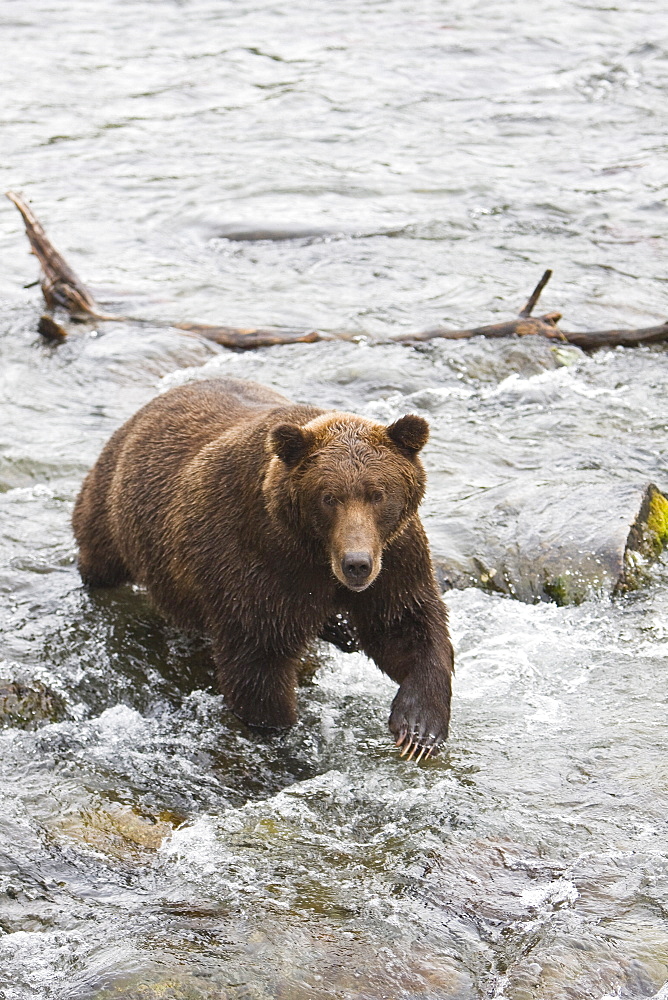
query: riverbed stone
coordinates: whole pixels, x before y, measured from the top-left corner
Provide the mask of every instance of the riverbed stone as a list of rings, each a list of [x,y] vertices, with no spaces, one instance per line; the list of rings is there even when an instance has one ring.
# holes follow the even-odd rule
[[[46,723],[59,720],[65,714],[65,701],[56,693],[39,681],[24,683],[16,680],[0,678],[0,728],[18,728],[28,730],[33,730]]]
[[[133,981],[128,984],[109,989],[105,989],[95,994],[94,1000],[227,1000],[229,994],[218,987],[203,989],[196,985],[181,979],[172,978],[150,983]]]
[[[649,568],[668,542],[668,500],[652,483],[630,484],[586,469],[549,479],[517,482],[487,489],[454,505],[449,517],[425,517],[438,577],[444,588],[472,586],[506,594],[525,602],[554,601],[560,605],[577,604],[596,594],[607,595],[639,587],[647,578]]]
[[[173,825],[163,817],[145,815],[130,807],[108,802],[104,807],[87,809],[62,817],[53,828],[58,837],[86,845],[102,854],[128,862],[146,862],[160,847],[165,837],[173,832]]]

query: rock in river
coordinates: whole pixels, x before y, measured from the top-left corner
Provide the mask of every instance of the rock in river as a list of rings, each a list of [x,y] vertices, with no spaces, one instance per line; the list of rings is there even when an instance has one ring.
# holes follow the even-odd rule
[[[0,728],[12,727],[31,730],[43,723],[55,721],[63,716],[64,710],[64,703],[62,698],[39,681],[33,681],[30,685],[13,680],[0,678]]]
[[[557,479],[514,483],[490,488],[459,502],[448,519],[425,518],[437,572],[443,587],[481,586],[485,589],[505,593],[529,603],[551,600],[563,605],[576,604],[597,593],[608,594],[637,587],[644,581],[649,564],[659,555],[668,539],[668,499],[652,484],[632,485],[591,471],[566,473]]]

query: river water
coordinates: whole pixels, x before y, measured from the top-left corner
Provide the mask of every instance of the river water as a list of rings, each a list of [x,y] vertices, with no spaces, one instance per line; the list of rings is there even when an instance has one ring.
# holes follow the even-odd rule
[[[166,626],[139,591],[83,592],[68,521],[79,483],[113,429],[156,392],[201,372],[255,378],[301,399],[390,419],[410,409],[430,418],[428,526],[469,495],[511,480],[585,470],[668,489],[666,434],[668,363],[664,348],[583,353],[525,341],[375,347],[366,337],[441,324],[474,325],[513,317],[546,266],[556,271],[542,304],[563,310],[565,329],[650,325],[668,316],[665,245],[668,97],[668,9],[656,0],[525,3],[507,0],[382,0],[278,4],[264,0],[6,1],[0,10],[1,185],[25,191],[55,243],[107,307],[123,314],[240,325],[282,324],[358,331],[358,342],[289,346],[238,355],[158,325],[83,327],[57,349],[38,341],[39,289],[22,287],[38,276],[14,206],[0,206],[0,335],[1,679],[53,691],[49,719],[31,729],[9,724],[0,731],[0,998],[88,998],[432,1000],[595,1000],[668,996],[667,561],[659,561],[644,588],[625,597],[591,599],[576,607],[529,605],[472,589],[447,594],[458,659],[452,733],[444,754],[418,766],[397,759],[385,727],[394,686],[363,658],[323,646],[313,652],[317,671],[300,692],[300,722],[291,733],[260,738],[232,718],[213,688],[206,648]],[[260,228],[318,230],[314,237],[254,242],[227,239]]]

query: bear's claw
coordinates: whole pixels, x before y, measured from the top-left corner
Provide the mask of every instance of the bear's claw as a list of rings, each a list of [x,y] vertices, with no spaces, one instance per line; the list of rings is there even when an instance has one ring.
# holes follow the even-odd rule
[[[434,734],[429,733],[427,737],[430,741],[427,744],[417,731],[409,735],[404,729],[401,733],[395,744],[398,748],[403,746],[399,756],[404,757],[407,753],[407,761],[411,760],[418,748],[420,752],[416,758],[416,764],[420,761],[424,755],[426,761],[434,752],[438,752],[438,744],[440,742]]]
[[[432,684],[425,685],[419,677],[408,676],[402,683],[393,702],[389,722],[389,727],[396,740],[396,746],[400,748],[400,756],[410,760],[417,754],[417,760],[426,759],[437,753],[448,733],[449,711],[449,685],[442,690]]]

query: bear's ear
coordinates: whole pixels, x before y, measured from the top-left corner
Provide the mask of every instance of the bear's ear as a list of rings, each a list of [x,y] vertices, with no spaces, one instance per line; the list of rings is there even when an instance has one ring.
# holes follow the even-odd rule
[[[270,433],[269,441],[272,452],[289,467],[297,465],[307,454],[313,445],[315,435],[297,424],[284,423],[274,427]]]
[[[429,435],[429,426],[426,420],[416,414],[410,414],[402,417],[386,428],[387,434],[396,445],[412,453],[417,454],[427,442]]]

